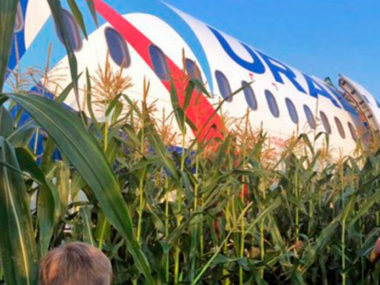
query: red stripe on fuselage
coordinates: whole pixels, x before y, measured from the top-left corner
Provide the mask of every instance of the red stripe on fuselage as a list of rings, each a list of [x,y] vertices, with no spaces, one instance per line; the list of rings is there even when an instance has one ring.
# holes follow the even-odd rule
[[[200,141],[213,139],[216,138],[223,138],[226,133],[226,130],[220,116],[216,114],[214,108],[203,94],[195,90],[192,95],[189,106],[186,111],[186,116],[195,126],[198,130],[193,130],[194,135],[199,137]],[[149,47],[155,44],[142,33],[121,15],[101,0],[93,0],[98,13],[115,28],[146,62],[152,70],[154,70],[149,51]],[[182,108],[185,98],[185,90],[189,80],[188,75],[179,67],[166,55],[165,55],[178,98],[179,103]],[[162,81],[162,83],[170,93],[171,91],[171,85],[170,81]]]

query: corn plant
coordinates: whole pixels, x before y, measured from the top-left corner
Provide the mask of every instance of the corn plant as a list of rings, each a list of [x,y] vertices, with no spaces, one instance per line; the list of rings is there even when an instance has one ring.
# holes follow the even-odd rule
[[[73,82],[51,100],[22,90],[20,80],[15,80],[15,92],[0,94],[0,221],[2,232],[0,236],[0,282],[10,284],[37,284],[39,262],[49,249],[68,241],[81,240],[101,248],[111,260],[114,272],[114,284],[379,284],[380,234],[380,150],[375,137],[370,147],[364,148],[359,141],[357,155],[329,161],[328,149],[314,149],[315,141],[324,140],[328,146],[328,135],[320,132],[313,140],[303,133],[290,138],[286,149],[274,157],[267,133],[252,128],[249,123],[249,111],[234,120],[239,123],[218,143],[195,140],[188,142],[184,138],[192,126],[186,117],[186,103],[182,106],[177,102],[175,87],[171,91],[173,113],[162,112],[161,120],[151,114],[159,111],[149,99],[149,82],[137,82],[143,91],[142,99],[136,103],[128,95],[131,79],[121,70],[112,70],[107,62],[94,73],[77,74],[74,54],[67,45]],[[2,0],[0,4],[0,35],[3,43],[0,47],[0,76],[5,79],[17,0]],[[72,89],[78,98],[85,98],[86,104],[77,112],[66,109],[62,102]],[[196,89],[209,96],[201,83],[188,80],[187,97]],[[60,28],[60,2],[51,0],[49,4]],[[103,109],[105,121],[99,121],[94,115],[94,107]],[[32,119],[26,123],[21,122],[22,113],[28,113]],[[86,86],[78,86],[78,76],[85,76]],[[222,115],[223,101],[216,108]],[[232,96],[242,96],[240,89]],[[231,118],[224,117],[226,126]]]

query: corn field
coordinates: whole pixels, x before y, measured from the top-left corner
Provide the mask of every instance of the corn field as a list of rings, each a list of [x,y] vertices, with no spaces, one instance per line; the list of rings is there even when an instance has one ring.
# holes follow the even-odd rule
[[[334,161],[329,159],[329,149],[315,149],[313,140],[303,133],[289,139],[286,149],[274,156],[266,133],[250,128],[243,115],[241,127],[227,134],[223,140],[214,142],[184,141],[189,128],[185,113],[186,106],[180,106],[172,95],[173,112],[158,120],[153,120],[154,104],[148,104],[149,82],[140,82],[144,95],[141,101],[135,102],[128,97],[129,78],[105,68],[94,74],[86,73],[87,88],[78,88],[74,56],[70,61],[74,81],[52,99],[26,92],[16,83],[12,93],[0,93],[0,283],[5,284],[37,284],[39,263],[48,250],[69,241],[83,241],[102,249],[112,262],[115,284],[379,284],[380,234],[380,145],[375,137],[368,146],[358,141],[356,154]],[[0,78],[5,77],[17,1],[3,0],[0,4],[0,64]],[[71,89],[86,98],[86,113],[69,110],[62,103]],[[59,1],[48,0],[54,16],[59,18],[60,8]],[[99,121],[94,115],[93,108],[102,108],[106,119]],[[188,90],[197,88],[209,96],[199,82],[189,81]],[[324,140],[328,147],[328,135],[320,132],[314,140]],[[25,112],[32,118],[23,124],[20,119]],[[180,133],[173,133],[172,123],[179,125]],[[42,144],[42,152],[37,151],[37,144]],[[183,142],[173,146],[172,141]]]

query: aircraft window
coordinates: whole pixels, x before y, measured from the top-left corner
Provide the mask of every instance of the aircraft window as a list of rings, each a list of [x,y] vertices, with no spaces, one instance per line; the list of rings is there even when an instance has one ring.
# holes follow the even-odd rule
[[[320,114],[320,118],[321,116],[322,123],[325,129],[328,134],[331,134],[332,130],[331,132],[331,127],[328,119],[324,112],[321,111]]]
[[[216,71],[215,74],[219,89],[220,92],[223,98],[227,100],[225,101],[232,102],[232,99],[231,94],[232,94],[230,85],[228,80],[226,76],[220,71]]]
[[[14,32],[20,32],[24,27],[24,19],[21,5],[18,3],[15,20]]]
[[[310,127],[313,129],[317,128],[316,127],[316,124],[314,116],[312,112],[308,106],[306,105],[304,105],[303,108],[308,122]]]
[[[271,112],[274,117],[279,117],[280,114],[279,111],[278,107],[277,102],[273,94],[269,90],[265,90],[265,94],[267,101],[269,107]]]
[[[131,59],[128,47],[126,42],[122,37],[115,29],[109,27],[105,29],[105,35],[107,43],[111,58],[113,59],[115,63],[122,67],[126,67],[125,68],[129,67],[131,63]]]
[[[249,107],[253,110],[257,110],[258,106],[257,107],[257,102],[255,94],[252,88],[247,82],[243,81],[242,84],[243,88],[244,87],[243,91],[245,96],[246,101]]]
[[[151,45],[149,48],[150,55],[154,70],[156,74],[160,79],[164,81],[168,81],[169,79],[169,70],[165,56],[161,49],[154,45]]]
[[[334,117],[335,121],[338,131],[340,135],[344,140],[345,137],[345,132],[342,124],[340,120],[336,117],[335,118]]]
[[[202,83],[202,80],[201,73],[197,65],[194,61],[190,59],[186,59],[186,63],[185,61],[186,66],[186,70],[188,75],[190,76],[191,80],[195,81],[199,81],[199,83]]]
[[[355,141],[357,140],[357,136],[356,131],[353,126],[350,122],[348,122],[348,126],[353,140]]]
[[[79,51],[82,47],[82,40],[78,24],[70,12],[64,9],[62,9],[62,15],[63,23],[68,41],[69,46],[75,51]],[[63,35],[61,33],[57,28],[57,34],[61,42],[64,43],[63,39]]]
[[[291,120],[296,124],[299,122],[298,114],[296,109],[292,101],[288,98],[285,99],[287,107]]]

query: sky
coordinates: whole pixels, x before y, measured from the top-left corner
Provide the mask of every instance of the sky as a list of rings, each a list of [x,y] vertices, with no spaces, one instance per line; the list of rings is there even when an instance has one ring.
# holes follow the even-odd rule
[[[258,49],[275,58],[310,75],[314,75],[322,79],[328,76],[332,79],[334,84],[338,86],[338,74],[344,74],[362,85],[380,101],[380,0],[279,0],[164,0],[164,1]]]

